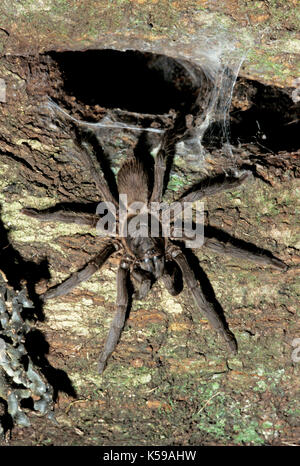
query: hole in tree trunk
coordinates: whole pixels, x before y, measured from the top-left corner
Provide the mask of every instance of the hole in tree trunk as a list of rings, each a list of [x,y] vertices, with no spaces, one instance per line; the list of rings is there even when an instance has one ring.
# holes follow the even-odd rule
[[[300,103],[294,103],[291,97],[292,89],[283,89],[273,86],[268,86],[253,80],[248,80],[244,78],[238,78],[233,92],[233,96],[230,114],[230,134],[229,141],[234,146],[241,144],[253,144],[258,145],[261,153],[285,151],[289,152],[296,151],[300,148],[300,123],[299,119],[300,107]],[[219,146],[219,122],[214,122],[208,128],[204,135],[203,141],[203,145],[212,149]]]
[[[176,59],[163,55],[139,51],[90,50],[84,51],[47,52],[39,56],[39,61],[34,63],[35,73],[42,74],[41,79],[37,81],[40,87],[39,92],[48,95],[71,115],[88,122],[97,122],[106,115],[108,111],[114,111],[117,120],[130,123],[136,123],[137,119],[144,119],[143,127],[150,126],[158,115],[170,114],[170,110],[179,110],[185,113],[198,114],[202,118],[213,87],[219,85],[212,81],[202,69],[186,60]],[[295,151],[299,148],[299,113],[300,103],[294,103],[291,97],[292,89],[281,89],[274,86],[267,86],[256,81],[239,78],[233,90],[233,97],[230,113],[230,135],[229,142],[234,146],[241,144],[256,144],[262,152]],[[221,145],[221,128],[224,115],[220,114],[209,125],[203,136],[203,144],[208,150],[219,149]],[[163,129],[165,121],[161,118],[160,125]],[[47,83],[42,90],[41,82]],[[141,115],[132,117],[133,112]]]
[[[80,104],[82,113],[88,121],[97,121],[99,108],[113,109],[118,108],[125,111],[149,114],[163,114],[168,113],[170,109],[183,110],[191,106],[195,100],[198,92],[198,87],[184,66],[178,60],[162,55],[132,51],[123,52],[112,50],[90,50],[83,52],[50,52],[41,57],[41,61],[46,62],[53,77],[50,83],[51,88],[50,95],[61,105],[67,108],[75,101]],[[195,73],[202,74],[195,67]],[[90,109],[94,108],[94,116]]]
[[[125,157],[136,156],[138,150],[142,158],[161,142],[164,130],[172,126],[175,119],[174,111],[187,115],[188,134],[183,142],[200,139],[206,151],[198,151],[198,145],[189,160],[188,144],[178,145],[174,165],[174,185],[176,190],[179,177],[191,177],[191,182],[195,182],[208,173],[214,175],[232,167],[232,163],[249,168],[257,162],[251,155],[296,151],[299,147],[299,104],[292,101],[292,89],[282,89],[239,77],[234,88],[230,110],[230,134],[224,138],[224,107],[217,102],[224,96],[229,99],[232,87],[227,88],[228,93],[220,91],[220,81],[208,72],[207,63],[201,67],[183,58],[174,59],[165,55],[139,51],[90,50],[86,51],[49,51],[37,56],[7,57],[7,62],[12,70],[24,78],[29,103],[27,121],[19,114],[20,126],[26,128],[26,137],[34,139],[33,145],[24,140],[21,146],[12,147],[6,156],[22,164],[25,180],[30,175],[34,181],[30,186],[34,191],[37,184],[43,189],[57,190],[57,178],[52,175],[58,173],[66,196],[61,196],[61,202],[74,202],[80,192],[81,197],[96,202],[93,184],[84,170],[79,170],[71,143],[65,141],[72,138],[68,128],[68,119],[56,109],[48,111],[48,96],[64,111],[80,123],[98,123],[93,128],[104,152],[104,158],[116,173]],[[280,159],[268,158],[265,162],[268,166],[277,164],[274,173],[277,178],[289,167],[297,172],[295,157],[279,154]],[[40,142],[46,146],[59,148],[54,157],[47,152],[33,150]],[[210,99],[212,95],[218,95],[206,130],[206,110],[211,110]],[[235,158],[229,157],[223,149],[224,140],[233,145]],[[233,85],[235,76],[225,67],[221,70]],[[194,130],[199,121],[205,127],[200,135]],[[26,124],[31,120],[35,128],[39,129],[39,136]],[[143,141],[141,135],[143,130],[148,130]],[[66,193],[73,193],[71,200]]]
[[[133,51],[99,50],[84,51],[48,52],[40,56],[39,70],[47,75],[47,93],[57,103],[71,114],[89,122],[96,122],[106,114],[107,110],[120,109],[123,121],[131,121],[127,115],[131,112],[156,115],[168,114],[171,109],[180,110],[186,113],[198,113],[208,96],[214,85],[200,68],[184,60],[177,60],[163,55]],[[291,97],[291,89],[281,89],[274,86],[267,86],[258,82],[239,77],[233,93],[230,117],[230,143],[234,146],[251,143],[257,144],[262,152],[295,151],[299,148],[299,111],[300,103],[294,103]],[[220,148],[220,139],[221,114],[220,119],[210,124],[203,137],[203,145],[208,149]]]

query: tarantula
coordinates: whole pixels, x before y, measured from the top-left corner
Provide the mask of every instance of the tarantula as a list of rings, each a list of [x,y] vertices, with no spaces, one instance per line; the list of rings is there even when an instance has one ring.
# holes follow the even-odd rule
[[[119,194],[127,194],[129,212],[125,220],[114,237],[110,237],[99,253],[80,270],[74,273],[62,283],[49,289],[41,296],[43,301],[66,294],[101,268],[110,256],[117,251],[122,253],[117,273],[117,291],[116,310],[98,365],[98,370],[101,374],[106,366],[108,359],[115,349],[124,326],[129,299],[127,286],[130,274],[139,285],[138,295],[140,299],[145,297],[156,280],[161,279],[170,294],[175,295],[179,293],[176,283],[176,276],[181,273],[194,299],[196,307],[207,319],[213,328],[223,337],[231,352],[237,352],[237,343],[225,320],[216,310],[214,304],[207,299],[189,263],[182,246],[183,237],[176,238],[176,229],[171,230],[170,237],[166,238],[161,235],[153,238],[148,230],[141,230],[143,234],[133,235],[124,235],[123,228],[137,215],[130,212],[130,206],[137,202],[142,202],[149,206],[153,202],[161,202],[166,184],[170,141],[175,141],[174,131],[168,130],[164,135],[160,150],[155,157],[152,184],[149,175],[149,169],[146,169],[141,160],[133,157],[126,159],[119,170],[117,178],[117,186]],[[236,245],[234,238],[223,240],[214,235],[204,240],[204,247],[219,252],[269,265],[279,269],[286,269],[285,264],[265,251],[251,250]],[[180,206],[185,202],[193,202],[215,194],[224,190],[237,187],[248,178],[250,172],[244,172],[237,176],[226,176],[213,179],[206,185],[201,184],[183,194],[178,201]],[[106,202],[118,207],[117,197],[108,184],[95,153],[87,149],[87,145],[80,143],[79,149],[80,159],[90,173],[99,193]],[[58,221],[68,223],[84,224],[95,227],[99,216],[94,214],[69,212],[60,209],[53,212],[48,210],[38,211],[31,208],[23,208],[23,213],[43,221]],[[176,211],[172,218],[175,223]]]

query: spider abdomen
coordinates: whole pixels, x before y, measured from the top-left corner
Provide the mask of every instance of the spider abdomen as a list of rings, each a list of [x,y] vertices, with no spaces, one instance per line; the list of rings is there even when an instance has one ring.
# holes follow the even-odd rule
[[[149,183],[148,176],[144,169],[143,165],[136,158],[130,158],[125,160],[120,169],[118,173],[117,183],[118,185],[119,194],[127,194],[127,202],[129,206],[135,202],[141,202],[147,205],[149,196]]]

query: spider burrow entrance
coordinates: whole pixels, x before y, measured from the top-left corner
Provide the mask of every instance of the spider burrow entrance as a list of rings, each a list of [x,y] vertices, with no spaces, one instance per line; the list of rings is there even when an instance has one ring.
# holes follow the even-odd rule
[[[119,169],[125,149],[129,156],[138,141],[142,131],[148,132],[141,147],[153,149],[158,147],[165,130],[173,125],[176,111],[184,112],[189,117],[185,123],[188,130],[183,141],[177,146],[170,181],[175,190],[187,184],[182,175],[182,166],[188,175],[188,184],[209,174],[215,175],[223,171],[229,172],[242,166],[257,173],[256,167],[257,159],[252,153],[276,155],[280,151],[296,151],[299,147],[299,102],[293,101],[293,89],[281,89],[238,76],[238,68],[241,60],[222,60],[222,51],[199,50],[199,59],[196,63],[182,57],[175,57],[138,50],[94,50],[50,51],[41,54],[36,58],[30,57],[21,60],[29,68],[27,89],[30,94],[39,96],[38,104],[49,105],[48,97],[52,99],[52,109],[57,117],[62,111],[81,125],[88,125],[107,148],[107,156],[114,170]],[[127,132],[128,144],[124,150],[120,141],[121,132]],[[278,165],[274,157],[263,160],[263,164],[272,167],[273,162]],[[289,159],[281,171],[294,161]],[[273,170],[274,176],[281,176],[277,170]],[[231,104],[229,97],[232,92]]]

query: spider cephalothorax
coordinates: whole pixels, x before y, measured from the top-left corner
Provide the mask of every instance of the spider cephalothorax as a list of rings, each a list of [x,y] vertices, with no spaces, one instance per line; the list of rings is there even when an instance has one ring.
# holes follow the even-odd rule
[[[122,221],[116,216],[117,227],[114,236],[108,235],[107,242],[93,259],[81,270],[73,274],[62,283],[48,290],[41,297],[45,300],[66,294],[97,271],[111,255],[117,251],[121,256],[117,276],[117,292],[116,313],[112,322],[99,362],[99,372],[102,373],[109,357],[115,349],[124,326],[128,303],[128,293],[127,286],[130,275],[138,285],[138,295],[140,299],[145,297],[157,279],[161,279],[170,294],[175,295],[180,291],[176,285],[176,274],[181,273],[193,297],[197,308],[224,339],[231,351],[236,352],[237,348],[236,340],[228,328],[225,320],[216,310],[214,304],[208,300],[188,262],[186,255],[180,244],[185,240],[184,235],[176,238],[176,230],[171,227],[169,237],[164,237],[160,222],[162,218],[166,218],[167,208],[158,219],[153,217],[149,210],[150,203],[161,203],[166,180],[166,173],[170,136],[174,141],[174,132],[170,131],[166,133],[160,149],[154,161],[153,179],[152,184],[148,176],[148,171],[140,160],[134,158],[126,159],[119,171],[117,182],[119,197],[127,195],[128,211]],[[203,246],[219,253],[227,253],[233,256],[251,260],[285,270],[285,264],[268,253],[237,246],[234,239],[223,241],[211,235],[204,239]],[[187,202],[193,202],[227,189],[235,188],[248,178],[249,172],[243,172],[236,176],[225,176],[197,186],[181,196],[178,202],[179,206]],[[118,206],[118,202],[103,174],[100,166],[94,154],[86,149],[85,145],[80,145],[81,162],[89,169],[98,190],[104,201],[112,206]],[[58,210],[54,212],[42,211],[26,208],[22,212],[43,221],[61,221],[67,223],[85,224],[95,227],[98,217],[91,214],[83,214]],[[158,234],[153,235],[150,226],[153,220],[157,222]],[[132,207],[138,202],[145,210],[137,213]],[[173,215],[173,224],[177,218]]]

